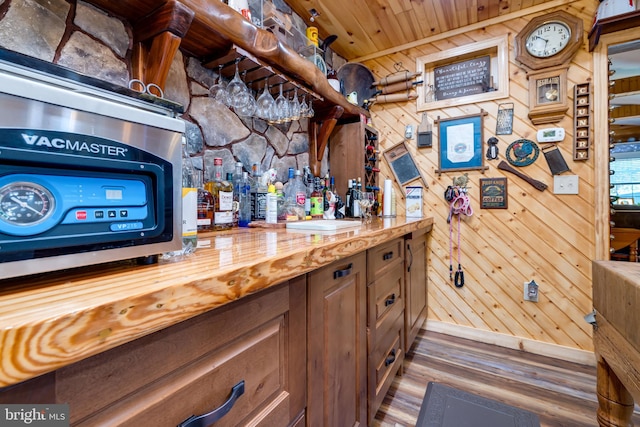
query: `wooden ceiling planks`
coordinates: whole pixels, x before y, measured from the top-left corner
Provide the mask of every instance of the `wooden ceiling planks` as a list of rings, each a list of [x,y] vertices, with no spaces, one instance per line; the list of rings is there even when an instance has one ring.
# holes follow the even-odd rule
[[[332,46],[334,51],[349,60],[370,55],[445,32],[454,30],[555,0],[373,0],[286,0],[292,9],[303,18],[307,24],[318,27],[321,39],[333,34],[339,36]],[[311,7],[321,13],[312,24],[309,20]]]

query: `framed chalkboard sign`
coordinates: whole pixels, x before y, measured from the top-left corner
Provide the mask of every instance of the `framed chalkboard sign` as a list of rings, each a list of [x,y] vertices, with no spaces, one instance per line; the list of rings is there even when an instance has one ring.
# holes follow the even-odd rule
[[[491,66],[491,58],[488,54],[479,57],[444,65],[434,68],[434,81],[435,99],[440,100],[455,98],[483,93],[492,90],[490,70]]]
[[[426,181],[420,172],[404,141],[386,150],[383,154],[393,173],[397,182],[402,186],[416,180],[421,179],[425,188],[428,188]]]
[[[509,48],[508,35],[506,35],[468,44],[416,58],[416,72],[422,72],[423,90],[418,90],[417,111],[424,111],[481,102],[509,97]]]

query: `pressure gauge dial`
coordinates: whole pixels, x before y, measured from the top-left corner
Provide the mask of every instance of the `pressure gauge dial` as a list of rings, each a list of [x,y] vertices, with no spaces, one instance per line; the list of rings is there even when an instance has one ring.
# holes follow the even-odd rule
[[[0,188],[0,221],[17,226],[31,226],[43,222],[53,213],[55,205],[55,200],[51,192],[41,185],[31,182],[12,182]]]

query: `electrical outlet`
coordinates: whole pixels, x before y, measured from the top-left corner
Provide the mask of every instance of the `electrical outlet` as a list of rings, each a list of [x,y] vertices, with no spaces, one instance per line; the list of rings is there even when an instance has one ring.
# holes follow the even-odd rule
[[[405,139],[411,140],[412,138],[413,140],[413,126],[411,125],[406,125],[405,128]]]
[[[525,301],[538,302],[539,290],[539,285],[533,280],[529,282],[524,282],[523,293],[523,297]]]

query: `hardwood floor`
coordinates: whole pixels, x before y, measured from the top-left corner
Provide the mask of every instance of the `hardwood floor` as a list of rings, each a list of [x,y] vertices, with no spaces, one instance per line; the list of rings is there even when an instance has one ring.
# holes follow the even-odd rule
[[[570,427],[597,426],[596,369],[592,367],[445,335],[421,330],[410,353],[405,360],[403,375],[396,377],[371,427],[404,427],[415,426],[428,381],[434,381],[534,412],[539,416],[542,427]],[[632,420],[636,426],[640,426],[640,414],[637,406]]]

